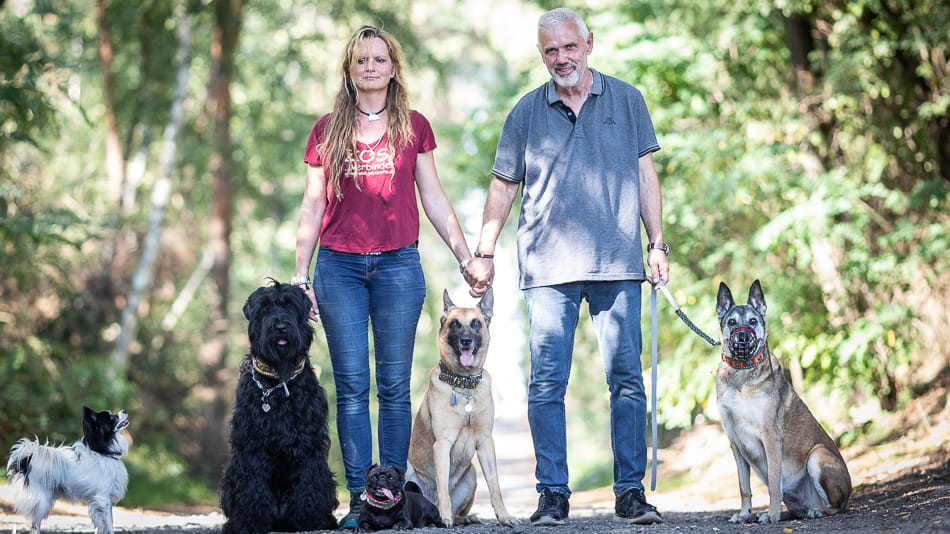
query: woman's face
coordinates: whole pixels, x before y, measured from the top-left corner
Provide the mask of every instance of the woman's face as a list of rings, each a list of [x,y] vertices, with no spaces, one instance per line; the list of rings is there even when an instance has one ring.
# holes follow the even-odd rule
[[[350,74],[358,90],[362,92],[384,90],[388,87],[389,81],[396,75],[396,67],[392,60],[386,43],[379,37],[364,40],[358,44],[356,56],[351,64]]]

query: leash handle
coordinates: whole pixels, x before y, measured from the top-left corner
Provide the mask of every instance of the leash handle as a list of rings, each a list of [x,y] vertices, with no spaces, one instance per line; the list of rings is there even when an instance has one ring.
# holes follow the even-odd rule
[[[651,405],[652,460],[651,471],[651,491],[654,491],[656,487],[657,471],[657,450],[658,446],[657,429],[657,408],[658,344],[657,293],[657,286],[653,285],[651,295]],[[663,291],[667,293],[667,298],[671,298],[660,280],[658,284]]]

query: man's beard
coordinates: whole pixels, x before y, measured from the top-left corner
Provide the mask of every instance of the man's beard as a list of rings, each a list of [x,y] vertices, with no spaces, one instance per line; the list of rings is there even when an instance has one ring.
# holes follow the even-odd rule
[[[582,81],[584,72],[577,63],[574,63],[569,64],[575,68],[570,74],[564,76],[557,74],[557,69],[555,68],[551,69],[551,74],[556,84],[562,87],[577,87]]]

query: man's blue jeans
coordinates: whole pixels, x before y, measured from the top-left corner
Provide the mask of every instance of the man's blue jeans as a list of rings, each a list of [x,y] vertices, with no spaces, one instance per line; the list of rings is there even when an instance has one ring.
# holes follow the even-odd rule
[[[412,420],[410,393],[410,378],[416,329],[425,297],[426,288],[418,249],[414,246],[376,255],[342,253],[320,248],[314,274],[314,288],[330,354],[336,392],[337,428],[348,490],[357,492],[365,487],[365,471],[373,462],[373,440],[369,406],[370,384],[369,328],[372,324],[378,408],[378,436],[379,464],[406,467]]]
[[[640,326],[641,302],[641,281],[579,282],[524,290],[528,311],[530,334],[529,345],[531,360],[528,394],[528,415],[536,458],[537,491],[546,488],[569,495],[565,411],[564,399],[571,369],[575,330],[578,323],[581,301],[586,298],[596,333],[610,395],[611,444],[614,462],[614,492],[619,495],[631,488],[643,489],[642,481],[646,467],[646,400],[640,359],[642,346]]]

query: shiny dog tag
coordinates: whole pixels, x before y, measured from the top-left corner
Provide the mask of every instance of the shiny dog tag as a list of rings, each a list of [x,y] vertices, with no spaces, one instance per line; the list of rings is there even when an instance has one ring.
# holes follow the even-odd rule
[[[450,400],[450,404],[451,406],[455,406],[457,403],[457,397],[455,392],[453,391],[451,394]]]
[[[473,406],[471,402],[470,401],[464,406],[464,410],[469,413],[472,412],[473,408]]]
[[[270,403],[264,402],[261,407],[262,407],[262,409],[265,413],[269,412],[271,408],[269,404]]]

